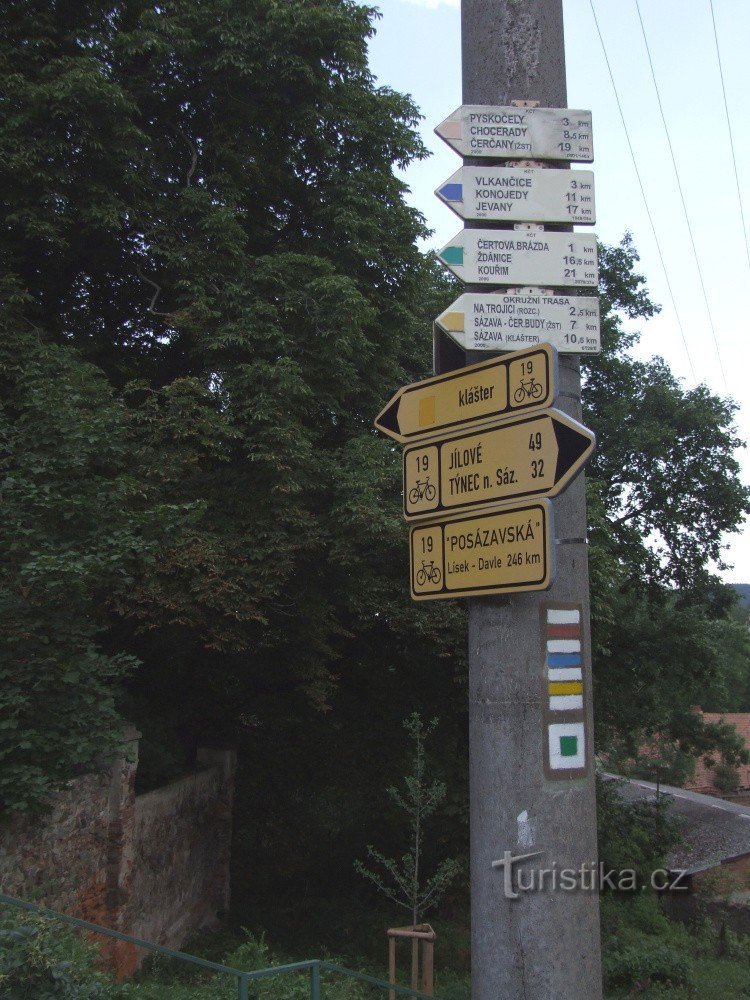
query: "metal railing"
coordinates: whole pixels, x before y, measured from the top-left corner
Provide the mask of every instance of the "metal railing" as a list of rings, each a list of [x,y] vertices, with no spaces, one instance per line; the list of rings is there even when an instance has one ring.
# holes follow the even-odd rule
[[[260,980],[293,973],[308,972],[310,985],[310,1000],[322,1000],[323,972],[329,972],[402,996],[438,1000],[419,991],[357,972],[324,960],[310,960],[251,971],[242,970],[214,962],[129,935],[10,896],[0,894],[0,904],[23,910],[91,932],[136,946],[157,954],[235,978],[237,982],[237,1000],[251,1000],[251,985]]]

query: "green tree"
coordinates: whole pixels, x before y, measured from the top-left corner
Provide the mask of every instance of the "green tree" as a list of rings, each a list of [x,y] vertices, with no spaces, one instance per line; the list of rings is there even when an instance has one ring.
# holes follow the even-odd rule
[[[411,742],[410,768],[404,779],[404,790],[389,785],[387,793],[409,823],[409,845],[405,854],[398,860],[387,857],[370,844],[367,849],[368,859],[376,864],[380,870],[374,871],[360,861],[355,861],[355,870],[372,884],[382,894],[410,913],[413,926],[418,924],[425,913],[436,905],[461,872],[463,866],[459,860],[450,858],[442,860],[430,877],[424,877],[424,842],[426,837],[425,822],[444,802],[447,792],[445,784],[437,780],[429,781],[427,777],[428,762],[426,751],[426,741],[438,725],[437,718],[425,725],[418,713],[413,713],[403,724]]]
[[[136,665],[132,656],[104,648],[99,637],[107,622],[108,603],[127,590],[173,533],[193,519],[191,508],[144,503],[138,479],[131,472],[133,453],[129,443],[125,414],[100,372],[65,348],[39,343],[33,331],[19,334],[12,308],[0,311],[0,495],[2,499],[0,585],[0,802],[2,811],[38,808],[50,793],[74,773],[96,768],[102,756],[116,749],[120,727],[115,705],[116,681]]]
[[[722,645],[722,660],[726,668],[723,673],[720,683],[706,691],[701,702],[702,707],[708,712],[750,712],[750,631],[748,627],[748,609],[736,598],[734,603],[729,609],[725,624],[718,639]]]
[[[712,564],[721,567],[724,534],[737,528],[750,508],[748,488],[741,483],[735,453],[740,444],[733,423],[737,404],[712,395],[703,384],[687,391],[674,377],[661,358],[636,362],[628,352],[638,336],[624,329],[621,317],[646,318],[656,311],[637,268],[638,256],[628,235],[618,247],[602,247],[600,256],[604,346],[600,356],[585,359],[584,419],[598,434],[598,452],[589,469],[589,487],[596,714],[600,749],[620,743],[633,752],[646,736],[661,733],[700,753],[712,739],[724,744],[728,754],[737,755],[730,733],[702,729],[693,707],[701,703],[707,690],[720,689],[740,653],[736,625],[727,618],[732,596],[711,571]]]
[[[654,871],[668,867],[667,857],[681,842],[681,821],[672,811],[669,799],[663,795],[653,800],[626,801],[620,793],[623,787],[623,781],[597,778],[597,815],[599,859],[605,869],[617,872],[631,870],[635,872],[637,886],[651,888],[651,876]]]
[[[346,0],[230,0],[63,4],[15,0],[0,23],[0,77],[7,100],[0,105],[0,196],[5,224],[0,235],[0,260],[18,290],[17,324],[71,365],[94,364],[115,392],[128,443],[122,459],[145,508],[170,510],[192,504],[199,513],[129,572],[128,586],[113,587],[102,573],[95,622],[81,609],[82,620],[113,657],[136,657],[143,664],[129,678],[128,714],[174,727],[188,747],[203,739],[255,739],[257,726],[275,725],[286,710],[301,711],[297,692],[325,710],[343,673],[373,673],[388,657],[400,669],[451,651],[456,609],[417,609],[408,602],[403,557],[406,532],[399,511],[399,453],[374,435],[371,419],[393,388],[429,370],[429,325],[450,284],[415,245],[426,229],[393,169],[425,154],[414,128],[418,115],[410,100],[374,84],[365,57],[375,11]],[[68,767],[69,750],[50,741],[49,748]]]

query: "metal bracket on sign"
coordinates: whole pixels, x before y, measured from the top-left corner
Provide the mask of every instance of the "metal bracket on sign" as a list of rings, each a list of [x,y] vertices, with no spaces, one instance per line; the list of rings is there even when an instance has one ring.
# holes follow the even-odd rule
[[[509,160],[505,161],[505,166],[518,167],[528,167],[543,168],[551,166],[550,162],[531,159],[521,159],[519,160]]]
[[[510,102],[513,106],[519,107],[534,108],[540,106],[540,101],[534,100],[515,99]]]

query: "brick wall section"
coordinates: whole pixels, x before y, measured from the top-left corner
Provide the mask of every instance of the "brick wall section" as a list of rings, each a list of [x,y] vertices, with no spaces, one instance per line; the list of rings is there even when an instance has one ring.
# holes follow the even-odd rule
[[[750,854],[746,854],[736,858],[727,860],[716,866],[703,872],[696,873],[692,878],[693,888],[713,896],[719,896],[740,893],[745,893],[745,899],[750,888]]]
[[[712,713],[702,712],[703,719],[707,723],[725,722],[733,725],[744,741],[746,748],[750,749],[750,713]],[[699,758],[696,763],[695,773],[692,779],[685,784],[686,788],[693,791],[709,794],[721,794],[714,784],[713,771],[703,763],[703,759]],[[750,788],[750,765],[739,765],[739,788]]]
[[[101,773],[73,779],[54,799],[50,813],[41,819],[30,820],[18,817],[0,827],[0,891],[99,924],[177,948],[189,933],[215,923],[219,913],[228,909],[231,820],[235,757],[230,751],[199,750],[199,771],[163,788],[138,796],[134,795],[139,733],[129,729],[125,734],[122,758]],[[145,956],[128,944],[102,942],[102,951],[120,978],[132,974]]]
[[[723,862],[705,871],[695,873],[691,879],[691,890],[687,892],[666,893],[661,898],[666,912],[672,918],[689,923],[709,917],[718,928],[724,925],[735,933],[745,935],[750,934],[750,907],[748,903],[750,896],[750,853]]]
[[[707,916],[718,929],[724,926],[739,935],[750,935],[750,909],[744,901],[734,902],[721,899],[707,899],[693,893],[667,893],[662,901],[668,917],[690,924],[703,921]]]

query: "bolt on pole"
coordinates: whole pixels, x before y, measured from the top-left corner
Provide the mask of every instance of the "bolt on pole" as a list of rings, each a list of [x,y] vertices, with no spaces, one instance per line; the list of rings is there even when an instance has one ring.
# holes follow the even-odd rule
[[[593,888],[561,889],[548,874],[544,888],[518,892],[516,898],[507,898],[507,856],[536,855],[511,867],[527,883],[533,870],[592,872],[597,860],[585,493],[583,474],[555,501],[557,577],[549,591],[469,600],[470,788],[473,1000],[590,1000],[602,997],[598,893]],[[517,100],[534,100],[544,107],[567,106],[562,9],[562,0],[462,0],[463,104],[508,105]],[[582,710],[571,725],[552,711],[554,670],[562,663],[560,678],[567,677],[565,651],[571,636],[579,638],[579,675],[583,682]],[[581,419],[579,355],[559,355],[561,390],[557,406],[575,419]],[[467,352],[465,364],[489,358]],[[484,228],[483,223],[467,223],[467,227]],[[466,292],[483,290],[468,284]]]

